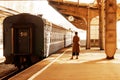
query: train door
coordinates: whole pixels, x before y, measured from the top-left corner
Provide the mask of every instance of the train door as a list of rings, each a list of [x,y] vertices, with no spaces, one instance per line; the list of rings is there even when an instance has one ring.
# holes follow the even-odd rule
[[[31,43],[29,42],[31,42],[30,38],[31,34],[30,32],[30,28],[14,28],[13,37],[13,43],[14,49],[14,53],[19,54],[30,54],[31,53],[30,49],[31,51],[30,47],[31,49]]]
[[[30,58],[31,60],[30,56],[32,52],[32,25],[24,24],[21,25],[21,24],[17,25],[14,25],[12,28],[12,51],[15,57],[14,56],[15,59],[14,60],[15,64],[19,67],[21,67],[22,64],[25,63],[29,65],[30,65],[31,61]],[[19,63],[21,64],[16,64]]]

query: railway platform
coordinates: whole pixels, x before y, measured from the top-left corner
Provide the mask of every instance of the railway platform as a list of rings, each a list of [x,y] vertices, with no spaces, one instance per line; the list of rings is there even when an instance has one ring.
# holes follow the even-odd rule
[[[10,78],[9,80],[120,80],[120,71],[119,73],[120,65],[120,50],[117,50],[116,55],[115,53],[115,58],[110,60],[106,59],[106,55],[103,49],[102,51],[97,48],[93,48],[89,50],[84,49],[86,48],[81,48],[81,51],[78,59],[75,59],[75,58],[71,60],[70,58],[71,56],[71,47],[68,48],[65,48],[61,50],[60,50],[54,54],[53,54],[47,58],[37,63],[23,71]]]

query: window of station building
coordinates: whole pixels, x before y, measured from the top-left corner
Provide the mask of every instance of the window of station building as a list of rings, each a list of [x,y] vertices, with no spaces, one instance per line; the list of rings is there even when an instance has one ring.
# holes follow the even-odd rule
[[[91,26],[90,29],[90,38],[93,39],[99,39],[99,26]]]
[[[96,47],[94,46],[99,46],[99,16],[97,16],[91,20],[90,27],[90,34],[91,46]]]
[[[93,39],[99,39],[99,16],[94,17],[91,21],[90,26],[90,38]]]
[[[90,35],[91,45],[92,47],[96,47],[99,46],[99,26],[91,26],[90,29],[91,27],[90,31]]]

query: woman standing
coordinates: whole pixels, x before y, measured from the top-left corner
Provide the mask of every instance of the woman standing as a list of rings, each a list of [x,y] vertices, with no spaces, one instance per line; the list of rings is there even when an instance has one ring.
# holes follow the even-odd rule
[[[72,53],[72,57],[71,58],[72,60],[75,55],[76,57],[77,60],[79,55],[80,50],[79,47],[80,45],[79,44],[80,38],[78,36],[78,32],[75,32],[75,36],[73,38],[73,42]]]

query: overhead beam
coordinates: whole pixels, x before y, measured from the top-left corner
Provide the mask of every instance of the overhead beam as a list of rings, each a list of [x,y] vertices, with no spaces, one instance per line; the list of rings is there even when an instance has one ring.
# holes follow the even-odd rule
[[[5,17],[16,14],[20,13],[20,12],[13,10],[12,9],[1,6],[0,7],[0,17]]]
[[[98,9],[95,5],[94,7],[90,5],[86,4],[80,5],[77,4],[79,3],[73,3],[66,1],[68,2],[59,1],[59,2],[54,0],[50,1],[52,0],[48,0],[50,5],[52,6],[59,12],[67,19],[68,16],[73,16],[75,19],[76,20],[71,22],[71,23],[76,26],[76,27],[80,29],[87,30],[87,25],[86,27],[87,23],[88,13],[87,14],[88,10],[88,6],[89,7],[90,17],[89,16],[90,20],[95,17],[99,15]],[[81,25],[81,20],[85,21],[84,22],[84,26],[83,27],[83,22]]]

